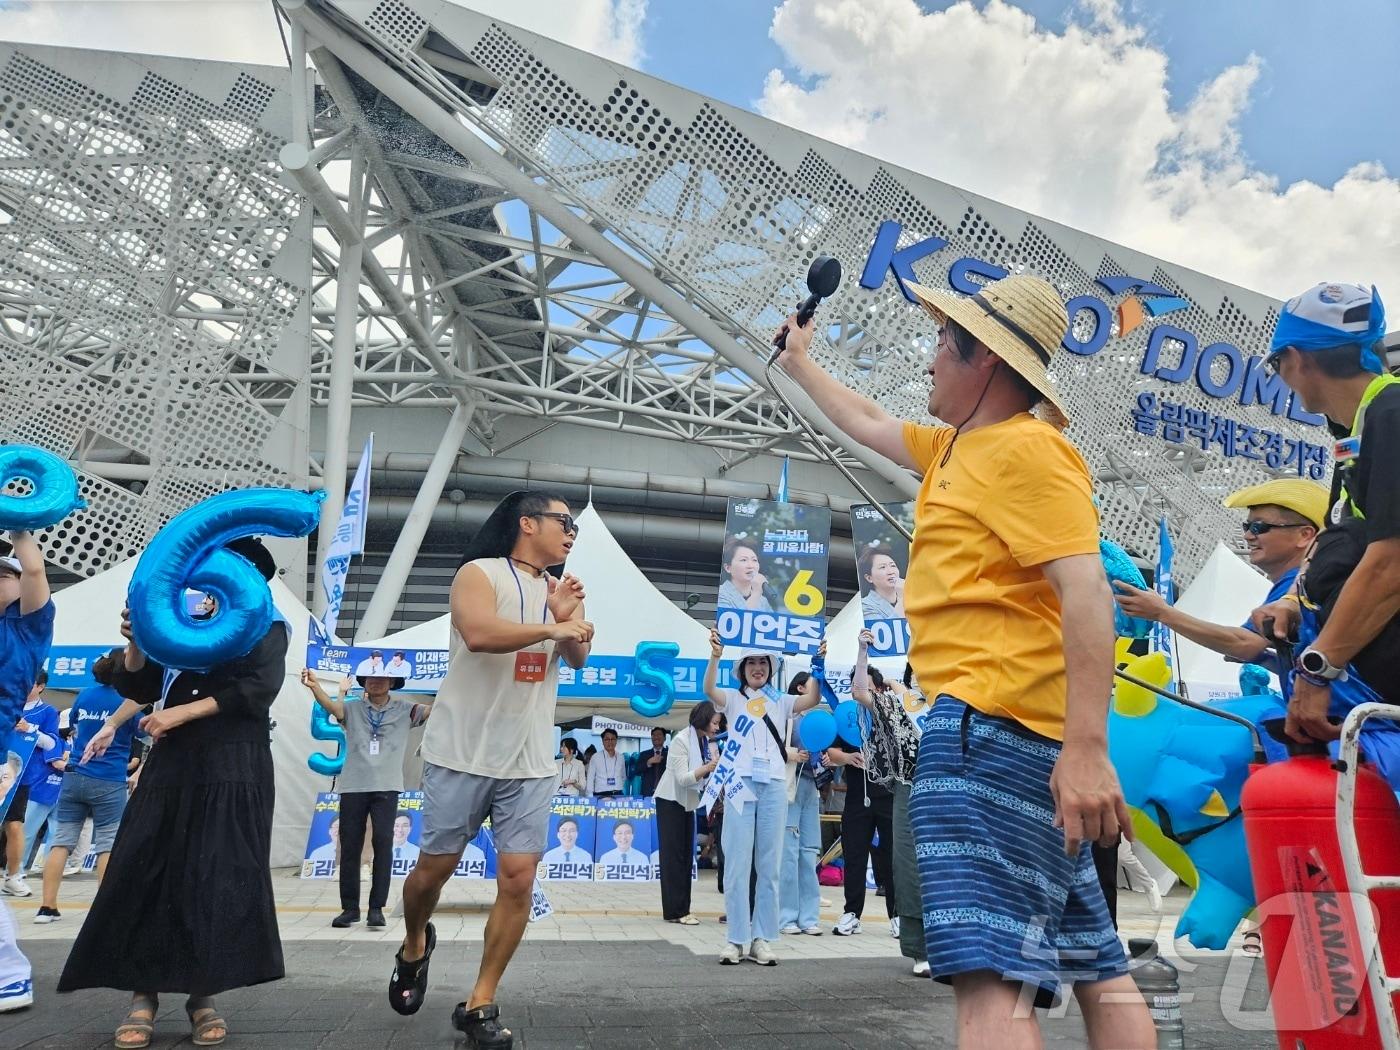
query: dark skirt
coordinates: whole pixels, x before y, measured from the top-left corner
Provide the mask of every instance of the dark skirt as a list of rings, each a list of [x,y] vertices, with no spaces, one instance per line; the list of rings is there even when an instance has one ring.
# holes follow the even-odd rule
[[[61,993],[90,987],[203,996],[283,978],[284,970],[269,864],[274,795],[272,758],[266,741],[237,740],[205,747],[182,748],[174,735],[155,746],[123,816],[105,876],[66,963],[58,988]]]

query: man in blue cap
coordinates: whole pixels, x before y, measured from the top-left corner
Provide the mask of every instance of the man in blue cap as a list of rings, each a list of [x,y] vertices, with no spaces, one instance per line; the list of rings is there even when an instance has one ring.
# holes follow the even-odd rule
[[[1271,618],[1273,635],[1281,640],[1303,627],[1287,724],[1288,734],[1299,740],[1336,738],[1341,731],[1328,720],[1334,685],[1349,667],[1388,703],[1400,703],[1400,476],[1393,468],[1400,456],[1400,379],[1387,373],[1384,355],[1385,311],[1376,289],[1341,283],[1323,283],[1288,301],[1280,315],[1265,365],[1295,391],[1306,409],[1324,415],[1337,442],[1329,519],[1293,592],[1254,611],[1253,622],[1262,634]]]

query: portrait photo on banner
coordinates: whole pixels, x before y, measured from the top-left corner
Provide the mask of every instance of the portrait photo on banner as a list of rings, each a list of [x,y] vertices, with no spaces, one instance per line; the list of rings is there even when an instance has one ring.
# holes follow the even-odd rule
[[[729,645],[811,655],[818,649],[824,630],[831,520],[829,509],[774,501],[730,499],[728,506],[717,599],[716,626],[723,641]]]
[[[655,800],[651,798],[623,798],[599,798],[597,807],[595,880],[613,882],[648,882],[653,880],[653,855],[656,851],[655,832]]]
[[[543,881],[592,881],[594,870],[596,823],[596,801],[589,797],[556,796],[552,802],[548,828],[547,849],[540,862],[538,876]]]
[[[906,656],[909,646],[909,631],[904,602],[905,582],[909,561],[909,543],[873,504],[862,504],[851,507],[852,536],[864,625],[872,634],[871,656]],[[912,501],[881,505],[912,534],[913,528],[914,505]]]

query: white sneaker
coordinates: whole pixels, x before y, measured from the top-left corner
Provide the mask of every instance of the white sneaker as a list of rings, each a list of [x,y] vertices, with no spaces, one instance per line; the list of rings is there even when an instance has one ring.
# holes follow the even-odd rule
[[[777,960],[770,948],[766,940],[756,939],[751,943],[749,959],[762,966],[772,966],[777,964]]]
[[[790,922],[781,928],[780,933],[786,935],[797,935],[803,932],[800,926],[795,922]]]
[[[0,892],[9,895],[20,897],[27,897],[32,896],[32,891],[28,886],[23,874],[7,876],[0,886]]]
[[[930,964],[926,961],[922,961],[915,963],[912,969],[912,974],[917,977],[926,978],[931,978]]]
[[[814,936],[821,936],[824,932],[818,924],[801,929],[801,933],[805,935]]]
[[[1149,902],[1151,909],[1155,912],[1161,912],[1163,904],[1163,897],[1154,878],[1147,883],[1146,891],[1149,898]]]
[[[63,875],[65,878],[78,875],[81,871],[80,865],[74,864],[67,864],[63,870]]]
[[[833,933],[839,936],[849,936],[861,933],[861,920],[851,912],[845,912],[833,929]]]
[[[41,906],[35,916],[33,922],[36,924],[49,924],[61,920],[61,914],[57,909]]]
[[[896,916],[889,920],[889,925],[891,938],[898,939],[900,935],[900,918]]]
[[[727,943],[719,959],[720,964],[725,965],[738,965],[742,960],[744,956],[744,951],[741,945],[731,943]]]
[[[31,979],[24,979],[0,988],[0,1013],[22,1009],[33,1004],[33,987]]]

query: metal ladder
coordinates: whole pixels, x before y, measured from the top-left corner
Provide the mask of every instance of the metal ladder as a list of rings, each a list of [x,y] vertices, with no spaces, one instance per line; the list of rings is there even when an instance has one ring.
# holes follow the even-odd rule
[[[1375,890],[1400,890],[1400,875],[1374,876],[1366,874],[1363,867],[1355,827],[1355,810],[1359,753],[1359,736],[1363,723],[1370,718],[1382,718],[1400,722],[1400,706],[1378,703],[1364,703],[1353,708],[1345,718],[1340,739],[1337,811],[1338,841],[1348,885],[1352,892],[1366,893],[1368,899]],[[1363,945],[1375,945],[1375,950],[1367,962],[1367,984],[1376,1009],[1383,1050],[1400,1050],[1400,1021],[1395,1008],[1394,995],[1400,992],[1400,977],[1389,975],[1382,955],[1375,915],[1370,908],[1357,908],[1355,918],[1357,933]]]

